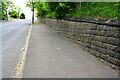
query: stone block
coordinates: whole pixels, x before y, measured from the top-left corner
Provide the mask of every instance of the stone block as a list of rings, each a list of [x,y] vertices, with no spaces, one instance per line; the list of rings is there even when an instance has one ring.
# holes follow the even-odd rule
[[[118,65],[118,60],[109,56],[108,55],[107,61],[111,63],[111,64]]]
[[[114,27],[110,26],[104,25],[104,30],[107,31],[113,31]]]
[[[114,45],[119,46],[120,46],[120,38],[117,38],[116,40],[116,44]]]
[[[118,38],[108,37],[107,38],[107,43],[110,44],[116,45],[116,44],[120,42],[116,39]],[[116,42],[117,41],[119,42]]]
[[[119,61],[120,59],[120,53],[116,53],[116,57]]]
[[[106,55],[101,53],[100,58],[104,60],[105,62],[107,60],[108,56],[106,56]]]
[[[97,30],[101,31],[102,30],[104,29],[104,25],[97,25]]]
[[[100,31],[96,30],[96,35],[101,36],[105,36],[106,34],[106,32],[102,30]]]
[[[98,50],[97,51],[101,53],[106,55],[107,54],[106,49],[98,47]]]
[[[107,38],[103,36],[94,36],[94,40],[96,41],[105,42],[103,43],[107,42]]]
[[[111,57],[116,58],[117,53],[111,50],[106,50],[106,54],[110,56]]]

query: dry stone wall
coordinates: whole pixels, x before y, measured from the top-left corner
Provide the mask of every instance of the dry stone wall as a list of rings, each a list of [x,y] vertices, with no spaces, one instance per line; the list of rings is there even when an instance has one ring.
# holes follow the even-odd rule
[[[93,55],[104,62],[108,64],[112,67],[115,68],[119,68],[120,66],[120,27],[105,25],[96,24],[92,23],[78,22],[68,21],[64,20],[48,19],[40,19],[40,22],[44,23],[48,25],[57,31],[61,34],[65,36],[67,38],[73,41],[78,44],[85,50],[89,53]]]

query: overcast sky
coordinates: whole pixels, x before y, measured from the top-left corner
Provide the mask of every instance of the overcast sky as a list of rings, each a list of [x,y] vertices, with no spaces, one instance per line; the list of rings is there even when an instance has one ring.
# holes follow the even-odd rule
[[[12,1],[15,5],[16,6],[20,6],[18,7],[22,8],[24,15],[25,13],[26,18],[29,18],[30,19],[32,15],[32,13],[30,9],[31,8],[26,7],[26,1],[29,1],[27,0],[12,0]]]

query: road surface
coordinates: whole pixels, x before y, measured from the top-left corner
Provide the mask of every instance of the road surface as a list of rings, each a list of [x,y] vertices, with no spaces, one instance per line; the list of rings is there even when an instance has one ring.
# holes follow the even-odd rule
[[[3,22],[1,28],[2,26],[2,77],[5,78],[10,78],[12,74],[15,69],[15,67],[16,65],[21,52],[21,48],[22,48],[25,42],[26,37],[30,26],[31,22],[30,20],[13,20],[9,21],[5,21]]]

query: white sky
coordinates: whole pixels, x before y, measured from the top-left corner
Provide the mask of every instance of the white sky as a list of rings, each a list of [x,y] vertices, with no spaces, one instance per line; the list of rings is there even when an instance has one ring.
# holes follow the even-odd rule
[[[12,2],[16,5],[14,6],[19,6],[23,11],[24,15],[25,13],[26,18],[31,19],[32,15],[32,13],[30,9],[31,8],[26,7],[26,1],[29,1],[27,0],[12,0]]]

